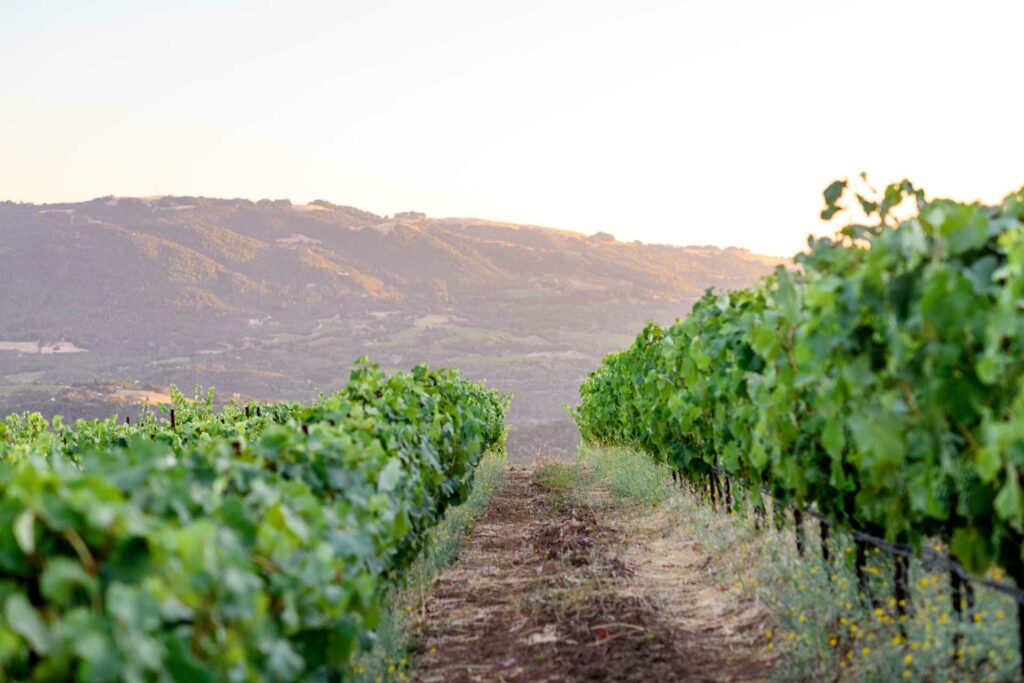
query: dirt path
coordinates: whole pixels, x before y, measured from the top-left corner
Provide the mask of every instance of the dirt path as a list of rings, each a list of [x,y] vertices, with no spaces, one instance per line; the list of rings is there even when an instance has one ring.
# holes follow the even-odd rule
[[[765,679],[766,667],[751,650],[762,618],[756,606],[715,585],[706,571],[708,560],[701,556],[699,544],[666,530],[657,514],[620,510],[607,512],[544,488],[531,468],[510,468],[504,489],[493,498],[486,513],[471,531],[458,561],[438,577],[424,606],[414,678],[420,681],[748,681]]]

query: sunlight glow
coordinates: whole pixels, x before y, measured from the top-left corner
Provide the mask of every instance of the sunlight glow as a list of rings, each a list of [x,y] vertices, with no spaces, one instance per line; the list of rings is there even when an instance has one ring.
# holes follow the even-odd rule
[[[931,194],[993,201],[1023,184],[1024,137],[1020,133],[1023,3],[985,0],[970,2],[786,0],[778,2],[641,0],[634,2],[520,0],[516,3],[440,2],[188,2],[174,5],[111,1],[5,4],[0,31],[0,60],[6,67],[0,103],[0,199],[42,202],[75,201],[99,196],[168,194],[308,200],[321,198],[382,213],[414,209],[436,216],[466,215],[613,234],[620,239],[685,244],[736,245],[775,255],[792,255],[819,226],[820,192],[831,180],[867,171],[876,185],[907,176]]]

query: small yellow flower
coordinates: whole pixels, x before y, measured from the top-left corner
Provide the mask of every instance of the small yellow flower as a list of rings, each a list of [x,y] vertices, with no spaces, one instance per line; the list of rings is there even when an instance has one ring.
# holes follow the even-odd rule
[[[912,664],[913,660],[913,656],[911,654],[907,654],[904,658],[904,662],[907,666],[908,665]]]
[[[1002,610],[998,610],[994,613],[997,619],[1001,619],[1005,618],[1005,612]]]
[[[774,649],[774,643],[768,643],[767,648],[769,651]]]
[[[863,647],[861,651],[862,656],[866,656],[870,654],[871,652],[871,648],[867,647]]]
[[[838,639],[835,637],[828,637],[828,642],[831,647],[836,647],[838,643]]]
[[[911,678],[912,674],[910,670],[904,670],[902,675],[904,679],[908,679]]]
[[[927,577],[923,577],[920,581],[919,583],[922,588],[924,588],[928,587],[929,583],[929,579]]]
[[[437,648],[436,646],[432,646],[430,649],[430,653],[432,654],[436,654],[437,652]]]
[[[798,622],[801,623],[805,622],[806,620],[806,616],[802,614],[799,617]]]
[[[396,669],[395,665],[389,665],[387,672],[390,674],[394,673],[396,670]]]

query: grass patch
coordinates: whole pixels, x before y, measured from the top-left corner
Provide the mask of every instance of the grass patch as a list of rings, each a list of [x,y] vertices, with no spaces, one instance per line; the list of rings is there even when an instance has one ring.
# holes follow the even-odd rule
[[[655,462],[652,458],[629,449],[613,447],[595,447],[584,445],[580,448],[580,464],[592,470],[597,480],[605,485],[611,493],[620,498],[643,505],[648,505],[661,502],[674,492],[670,470],[666,465]]]
[[[581,473],[577,464],[568,462],[552,461],[539,465],[537,471],[537,479],[542,486],[555,493],[568,493],[579,486]]]
[[[576,462],[552,461],[539,464],[536,477],[540,484],[563,500],[598,507],[612,503],[606,495],[599,495],[600,491],[606,491],[612,494],[615,505],[630,504],[646,506],[661,502],[674,493],[670,470],[664,465],[655,462],[645,455],[623,448],[581,445]]]
[[[536,466],[536,479],[551,495],[550,500],[560,509],[564,509],[584,505],[593,505],[591,491],[592,477],[590,471],[575,462],[557,461],[545,461]]]
[[[440,522],[429,533],[422,552],[403,576],[403,584],[392,592],[388,607],[382,617],[377,642],[370,652],[357,656],[352,667],[355,680],[361,682],[389,680],[407,680],[411,654],[416,648],[416,631],[426,596],[435,577],[455,559],[466,535],[476,519],[483,514],[492,495],[502,487],[505,473],[505,459],[503,454],[488,452],[477,466],[472,490],[464,503],[448,510]]]

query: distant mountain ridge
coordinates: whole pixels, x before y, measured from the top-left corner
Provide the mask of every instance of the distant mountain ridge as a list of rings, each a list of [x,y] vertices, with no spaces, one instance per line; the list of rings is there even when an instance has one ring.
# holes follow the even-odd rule
[[[555,416],[580,375],[646,318],[667,319],[680,315],[708,287],[729,288],[748,285],[783,261],[742,250],[624,243],[603,232],[596,235],[468,218],[431,218],[413,211],[387,217],[321,200],[299,206],[286,200],[215,199],[199,197],[101,198],[86,202],[38,205],[0,202],[0,343],[70,343],[87,352],[38,354],[0,348],[0,409],[22,405],[24,398],[96,378],[188,385],[196,382],[263,397],[300,398],[344,380],[344,365],[363,353],[388,366],[424,361],[454,365],[520,396],[512,415],[527,421]]]

